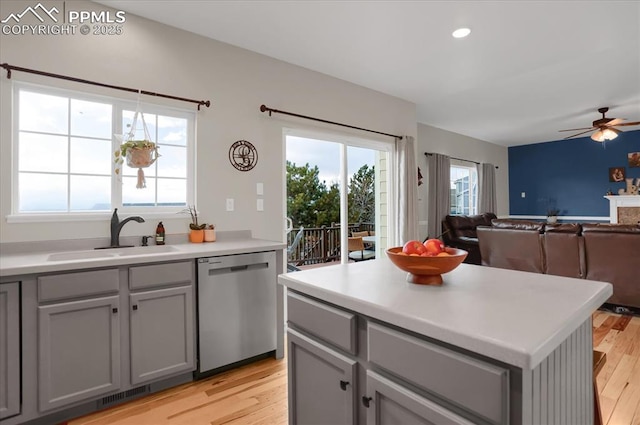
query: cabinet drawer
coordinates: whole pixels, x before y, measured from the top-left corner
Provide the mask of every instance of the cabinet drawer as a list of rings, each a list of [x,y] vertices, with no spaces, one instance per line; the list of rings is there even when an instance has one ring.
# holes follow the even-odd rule
[[[494,424],[508,424],[509,370],[473,358],[446,348],[374,323],[368,323],[368,360],[402,379],[448,400],[462,408],[482,417]]]
[[[38,300],[42,302],[59,300],[71,298],[84,297],[92,295],[102,295],[112,293],[117,293],[119,289],[118,269],[104,270],[61,274],[38,277]]]
[[[289,291],[287,297],[287,308],[288,322],[296,327],[306,331],[352,354],[357,354],[356,331],[356,317],[355,315],[291,292]]]
[[[193,261],[180,262],[142,266],[131,267],[129,270],[129,286],[131,290],[150,288],[151,287],[165,286],[173,284],[191,284],[193,279],[192,271],[193,269]]]

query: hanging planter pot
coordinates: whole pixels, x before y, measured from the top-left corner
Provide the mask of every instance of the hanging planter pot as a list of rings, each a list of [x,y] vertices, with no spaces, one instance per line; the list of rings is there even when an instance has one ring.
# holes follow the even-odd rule
[[[151,140],[142,112],[136,111],[132,123],[130,132],[126,135],[126,139],[114,153],[116,166],[115,173],[120,174],[121,167],[125,158],[129,167],[134,168],[138,168],[136,188],[146,188],[146,182],[142,169],[151,166],[159,157],[157,145]],[[138,117],[140,117],[145,138],[141,140],[133,140],[135,134],[138,122]]]
[[[127,165],[132,168],[146,168],[153,164],[157,158],[157,149],[152,142],[148,142],[148,144],[153,144],[154,146],[139,148],[135,148],[137,147],[127,149],[126,154]]]
[[[128,166],[132,168],[138,168],[138,177],[137,188],[146,188],[146,183],[144,173],[142,169],[150,166],[156,161],[159,156],[156,144],[148,140],[130,140],[121,144],[119,150],[114,152],[116,168],[115,170],[116,174],[120,174],[121,168],[125,158]]]

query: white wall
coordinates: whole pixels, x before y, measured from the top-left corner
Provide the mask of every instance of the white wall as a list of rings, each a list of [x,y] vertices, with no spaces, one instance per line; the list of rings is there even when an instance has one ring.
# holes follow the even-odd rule
[[[426,180],[426,172],[427,160],[424,152],[445,154],[449,156],[484,163],[491,163],[500,167],[496,170],[497,216],[509,215],[508,164],[508,147],[498,145],[419,123],[418,128],[418,148],[417,159],[418,165],[422,170]],[[427,223],[427,184],[418,187],[419,207],[419,219],[421,223]],[[427,231],[426,224],[421,224],[419,228],[421,238],[426,237]],[[468,166],[474,164],[463,163]]]
[[[218,230],[251,229],[255,237],[281,240],[284,226],[284,171],[283,128],[317,129],[372,138],[368,134],[278,115],[271,117],[258,111],[261,105],[395,134],[417,136],[415,104],[315,72],[151,21],[127,14],[123,35],[0,35],[0,61],[19,66],[101,82],[191,98],[212,100],[212,108],[204,108],[198,113],[197,132],[197,204],[204,222],[215,223]],[[0,146],[2,154],[0,161],[0,242],[51,240],[108,236],[108,220],[67,223],[7,223],[6,217],[10,212],[11,186],[11,80],[31,81],[135,99],[135,95],[52,79],[16,72],[9,81],[4,73],[0,78]],[[228,162],[228,150],[233,141],[246,139],[256,146],[259,156],[257,167],[249,172],[238,172]],[[148,235],[154,232],[158,220],[148,220],[143,224],[129,224],[123,230],[122,235]],[[187,217],[163,220],[168,234],[187,233]],[[29,2],[3,0],[0,4],[0,16],[21,12]],[[109,10],[104,6],[82,0],[65,3],[67,10]],[[256,212],[256,182],[264,183],[264,212]],[[225,198],[234,198],[236,212],[225,211]],[[41,1],[47,7],[56,6],[62,11],[62,1]],[[196,106],[184,103],[168,103],[185,108]],[[373,139],[393,143],[392,139],[381,136]]]

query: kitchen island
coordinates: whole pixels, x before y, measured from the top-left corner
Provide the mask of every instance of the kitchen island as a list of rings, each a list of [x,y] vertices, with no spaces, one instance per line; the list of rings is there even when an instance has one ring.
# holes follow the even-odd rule
[[[423,286],[406,283],[406,273],[398,269],[386,258],[373,261],[327,267],[281,275],[278,282],[287,287],[290,423],[311,421],[328,410],[325,403],[334,403],[327,421],[345,423],[389,423],[419,419],[437,423],[537,424],[546,423],[593,423],[591,314],[612,295],[612,286],[606,283],[463,264],[445,276],[443,286]]]

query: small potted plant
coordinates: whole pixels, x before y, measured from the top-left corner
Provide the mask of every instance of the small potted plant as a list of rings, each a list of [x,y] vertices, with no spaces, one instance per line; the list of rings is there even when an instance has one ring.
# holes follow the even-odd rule
[[[212,224],[210,224],[205,227],[204,232],[204,241],[207,242],[215,242],[216,240],[215,226]]]
[[[204,240],[204,230],[207,224],[198,224],[198,214],[195,205],[190,205],[185,209],[181,211],[181,212],[190,214],[192,222],[189,225],[190,230],[189,237],[189,241],[193,243],[202,243]]]
[[[551,224],[556,223],[558,219],[558,215],[560,212],[560,210],[555,208],[549,208],[547,212],[547,223]]]

